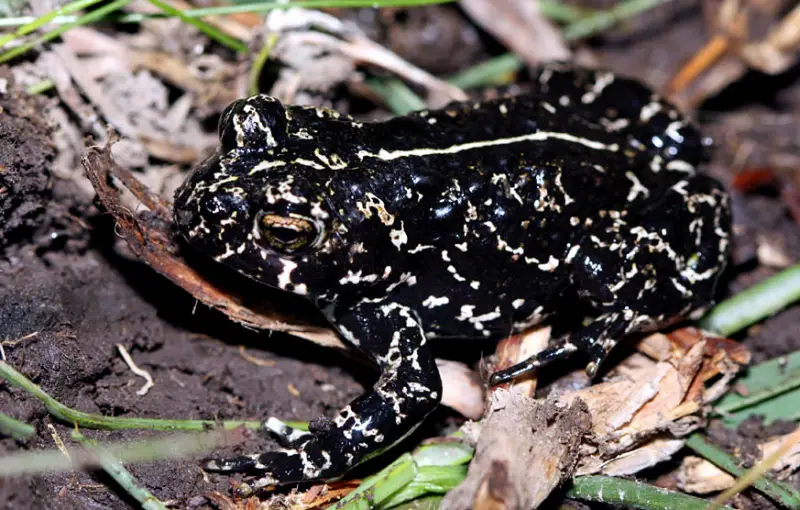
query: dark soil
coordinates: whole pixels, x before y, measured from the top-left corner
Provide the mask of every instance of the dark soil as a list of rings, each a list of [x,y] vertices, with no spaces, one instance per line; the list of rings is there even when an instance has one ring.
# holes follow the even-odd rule
[[[191,297],[130,256],[123,241],[115,235],[113,222],[88,200],[82,200],[70,181],[50,178],[49,164],[55,153],[42,111],[47,105],[20,92],[9,82],[6,93],[0,88],[0,251],[0,335],[7,361],[63,404],[83,411],[118,416],[200,419],[263,419],[271,414],[286,419],[309,420],[339,408],[372,383],[372,373],[340,354],[283,334],[254,333],[231,323],[222,315],[195,304]],[[681,8],[658,18],[655,26],[610,38],[606,47],[598,40],[600,59],[616,70],[660,86],[705,39],[707,33],[698,8],[681,4]],[[731,294],[778,271],[761,265],[756,258],[758,239],[773,239],[791,262],[800,261],[800,230],[779,196],[735,194],[736,259],[720,298]],[[134,508],[102,473],[77,472],[0,480],[0,509],[127,509]],[[230,477],[203,474],[196,459],[127,465],[140,484],[178,508],[203,507],[202,493],[214,490],[229,494]],[[0,381],[0,411],[37,427],[37,435],[28,440],[0,439],[0,454],[55,448],[54,433],[71,448],[70,425],[51,421],[40,402]],[[754,363],[800,349],[800,307],[792,307],[739,336],[754,352]],[[747,456],[755,441],[770,433],[754,420],[730,432],[711,427],[713,439]],[[118,353],[117,344],[123,345],[140,367],[150,372],[156,384],[144,397],[135,393],[144,381],[129,370]],[[735,147],[720,145],[710,171],[730,186]],[[83,431],[87,436],[101,440],[126,441],[159,435],[140,431]],[[275,447],[271,440],[256,435],[236,449],[241,452]],[[742,499],[747,508],[775,508],[771,502],[749,491]],[[761,130],[742,136],[760,145],[770,146],[774,134]],[[706,127],[711,134],[722,137],[726,128],[724,115]],[[247,345],[247,354],[273,362],[267,366],[247,360],[238,346]],[[394,33],[396,47],[405,44],[409,35]],[[752,113],[754,126],[763,111],[736,106]],[[799,94],[785,75],[780,81]],[[490,353],[492,347],[480,346],[481,352]],[[446,411],[431,420],[441,422]],[[469,48],[476,56],[485,50]]]

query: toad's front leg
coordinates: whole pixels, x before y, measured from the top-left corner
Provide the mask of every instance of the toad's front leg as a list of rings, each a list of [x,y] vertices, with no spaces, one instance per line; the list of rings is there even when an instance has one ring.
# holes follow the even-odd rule
[[[422,327],[413,311],[402,305],[394,303],[364,301],[343,312],[335,310],[332,317],[345,338],[375,361],[381,370],[380,378],[372,390],[357,398],[335,416],[333,420],[319,419],[310,423],[310,433],[296,436],[292,443],[292,447],[270,452],[222,460],[209,460],[204,464],[207,470],[232,472],[236,471],[263,472],[262,476],[255,484],[256,488],[272,485],[339,478],[354,466],[381,453],[411,433],[438,404],[441,398],[441,380],[432,354],[427,346]]]

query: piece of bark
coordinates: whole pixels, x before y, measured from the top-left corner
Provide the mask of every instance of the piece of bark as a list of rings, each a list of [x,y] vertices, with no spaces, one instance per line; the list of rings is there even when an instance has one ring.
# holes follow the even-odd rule
[[[451,510],[472,509],[534,509],[563,481],[570,478],[575,467],[582,438],[591,428],[590,416],[584,403],[578,399],[568,405],[553,399],[537,401],[517,392],[499,389],[493,393],[488,414],[479,425],[475,424],[472,431],[473,440],[478,435],[475,454],[464,482],[446,496],[440,508]]]

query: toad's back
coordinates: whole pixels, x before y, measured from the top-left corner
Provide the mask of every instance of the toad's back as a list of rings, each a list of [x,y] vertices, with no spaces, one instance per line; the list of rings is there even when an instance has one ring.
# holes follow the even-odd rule
[[[591,227],[608,216],[624,216],[658,202],[669,188],[693,176],[705,153],[699,133],[677,111],[638,83],[602,75],[556,73],[544,78],[536,94],[476,103],[459,103],[438,111],[425,111],[379,123],[363,124],[344,118],[324,118],[314,109],[290,109],[290,134],[293,126],[303,135],[291,152],[315,155],[318,171],[314,173],[331,190],[328,200],[346,224],[371,234],[360,255],[389,275],[367,286],[357,264],[337,292],[337,299],[380,295],[390,288],[396,300],[418,311],[430,336],[487,336],[506,333],[536,322],[549,313],[569,280],[570,251],[595,231]],[[381,208],[386,214],[371,214]]]

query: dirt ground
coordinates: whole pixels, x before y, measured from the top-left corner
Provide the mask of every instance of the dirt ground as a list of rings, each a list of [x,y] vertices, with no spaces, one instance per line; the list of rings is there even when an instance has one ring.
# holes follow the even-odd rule
[[[51,129],[42,121],[49,99],[27,96],[12,85],[0,95],[0,336],[7,361],[62,403],[83,411],[108,415],[192,419],[256,419],[271,415],[302,421],[329,414],[357,396],[375,377],[368,369],[341,354],[281,333],[254,333],[195,303],[193,298],[132,257],[115,231],[113,221],[94,205],[80,184],[50,171],[58,153]],[[773,166],[776,154],[799,155],[791,140],[797,138],[795,123],[774,124],[777,115],[800,116],[800,68],[793,68],[775,78],[753,73],[706,104],[701,120],[718,144],[710,171],[731,188],[739,150],[745,141],[755,147],[748,160],[748,167]],[[592,50],[599,61],[615,70],[660,85],[698,49],[707,32],[698,4],[682,1],[654,18],[594,41]],[[778,271],[775,259],[795,264],[800,258],[800,231],[785,197],[773,192],[743,194],[734,191],[735,255],[720,297],[728,296]],[[102,474],[79,472],[0,480],[0,508],[14,509],[135,509]],[[201,494],[214,490],[228,494],[231,478],[201,472],[195,459],[128,465],[133,475],[159,498],[179,508],[212,508]],[[49,420],[41,403],[0,382],[0,411],[37,427],[37,435],[29,440],[0,439],[0,456],[20,450],[53,449],[55,433],[71,446],[70,426]],[[737,336],[754,351],[754,363],[800,349],[800,307],[792,307]],[[759,423],[750,421],[734,432],[711,426],[712,437],[730,447],[745,450],[748,442],[766,434]],[[118,354],[117,345],[124,345],[138,365],[151,373],[156,384],[145,397],[135,394],[143,381],[132,373]],[[133,440],[158,434],[145,432],[107,432],[84,430],[85,435],[102,440]],[[445,408],[434,415],[417,439],[457,418]],[[483,45],[450,65],[461,69],[496,51]],[[739,501],[747,508],[775,508],[770,501],[749,491]],[[271,439],[255,436],[240,446],[240,451],[275,447]],[[477,346],[466,357],[475,361],[492,351],[492,346]],[[242,354],[241,345],[247,354],[269,363],[255,363]],[[406,40],[396,34],[395,47]],[[11,79],[6,68],[0,78]]]

